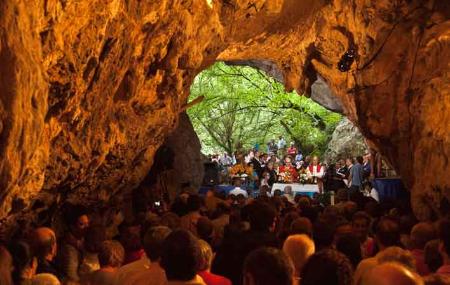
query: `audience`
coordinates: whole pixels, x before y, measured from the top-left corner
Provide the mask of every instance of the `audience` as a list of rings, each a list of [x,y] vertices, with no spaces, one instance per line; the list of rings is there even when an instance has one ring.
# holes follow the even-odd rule
[[[24,231],[20,239],[13,239],[7,248],[0,246],[0,285],[25,284],[140,285],[285,285],[312,285],[431,284],[448,284],[450,277],[450,221],[442,219],[438,222],[417,222],[408,208],[402,206],[402,201],[383,201],[379,203],[355,191],[348,201],[348,190],[339,189],[336,206],[331,206],[319,196],[313,198],[302,196],[287,200],[281,191],[274,191],[273,198],[263,194],[250,198],[240,195],[226,200],[226,194],[220,195],[214,191],[207,192],[208,207],[204,207],[205,199],[198,195],[183,193],[167,206],[174,211],[150,208],[124,215],[129,222],[121,222],[118,235],[108,234],[107,227],[111,217],[102,217],[98,212],[91,216],[81,205],[64,207],[65,224],[55,223],[54,227],[37,227],[31,231]]]
[[[244,266],[243,267],[244,285],[290,285],[294,284],[294,269],[291,261],[283,252],[277,249],[268,247],[262,247],[250,253],[245,260]]]

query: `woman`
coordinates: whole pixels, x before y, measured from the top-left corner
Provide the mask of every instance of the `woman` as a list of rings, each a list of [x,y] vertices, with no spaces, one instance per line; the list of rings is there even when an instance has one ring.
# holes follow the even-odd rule
[[[272,186],[277,180],[277,174],[274,168],[274,165],[272,161],[271,161],[269,162],[268,162],[265,170],[263,171],[269,173],[270,177],[268,181],[269,186],[272,187]]]

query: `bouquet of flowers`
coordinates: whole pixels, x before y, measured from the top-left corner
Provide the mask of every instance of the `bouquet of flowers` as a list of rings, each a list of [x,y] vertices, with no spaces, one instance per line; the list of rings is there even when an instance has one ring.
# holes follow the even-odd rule
[[[296,177],[295,169],[291,167],[280,166],[278,169],[278,175],[280,182],[287,183],[291,183],[295,181]]]
[[[236,164],[230,169],[230,173],[232,176],[243,177],[247,177],[252,175],[252,169],[251,167],[247,167],[241,164]]]

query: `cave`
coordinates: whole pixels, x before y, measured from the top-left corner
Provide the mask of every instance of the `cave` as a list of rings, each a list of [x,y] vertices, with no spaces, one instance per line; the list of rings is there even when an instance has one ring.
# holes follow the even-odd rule
[[[26,1],[4,0],[0,4],[0,216],[2,230],[18,223],[41,224],[53,219],[62,205],[68,201],[89,206],[117,204],[127,200],[131,192],[139,186],[151,169],[156,151],[182,122],[191,84],[197,74],[218,60],[261,68],[284,83],[286,89],[314,97],[316,86],[329,90],[326,103],[331,108],[338,109],[357,125],[371,147],[384,155],[402,178],[411,194],[412,205],[417,219],[428,220],[444,201],[450,199],[450,183],[448,177],[450,150],[450,77],[450,2],[434,0],[371,0],[367,1],[349,0],[166,0],[156,1],[120,0],[92,1],[52,0]]]

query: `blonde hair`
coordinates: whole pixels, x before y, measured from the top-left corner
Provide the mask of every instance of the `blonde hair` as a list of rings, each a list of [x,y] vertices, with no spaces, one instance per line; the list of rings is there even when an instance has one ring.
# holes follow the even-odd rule
[[[199,238],[198,242],[200,251],[200,260],[199,271],[204,271],[210,268],[213,258],[213,254],[211,246],[205,241]]]
[[[287,238],[283,245],[282,249],[285,254],[290,257],[296,270],[296,274],[300,274],[301,271],[304,265],[311,255],[313,255],[315,251],[315,247],[314,243],[310,237],[304,234],[295,234],[297,235],[292,235]]]

